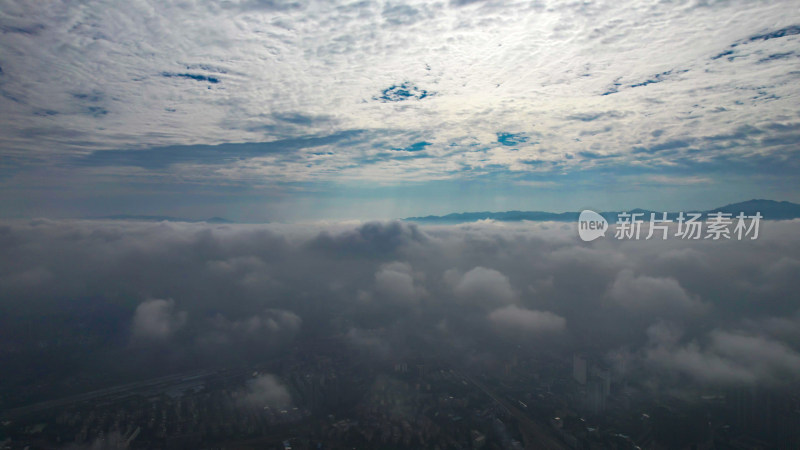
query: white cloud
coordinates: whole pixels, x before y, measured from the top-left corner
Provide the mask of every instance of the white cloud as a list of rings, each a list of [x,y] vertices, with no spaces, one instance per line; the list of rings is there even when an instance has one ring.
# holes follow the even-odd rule
[[[684,374],[702,382],[731,384],[775,383],[793,379],[800,370],[800,353],[783,343],[764,336],[748,333],[716,329],[708,333],[705,346],[694,340],[682,346],[674,336],[665,339],[663,333],[651,333],[651,346],[647,351],[647,361],[656,367]]]
[[[662,312],[675,311],[683,313],[692,313],[696,314],[703,313],[708,307],[699,300],[687,293],[676,280],[669,278],[654,277],[643,275],[635,275],[631,269],[625,269],[620,272],[608,291],[608,297],[621,306],[634,310],[653,312]]]
[[[508,277],[496,270],[479,266],[470,270],[462,276],[455,275],[451,272],[446,274],[446,278],[458,278],[454,282],[453,289],[455,293],[460,299],[489,305],[499,303],[508,303],[513,301],[518,297],[511,286]]]
[[[274,309],[267,309],[260,314],[233,321],[229,320],[221,315],[217,315],[213,321],[213,326],[216,332],[226,334],[236,338],[251,339],[263,339],[265,340],[274,339],[278,333],[287,333],[292,335],[298,331],[302,323],[302,319],[294,313],[290,311]]]
[[[772,154],[794,141],[766,139],[781,134],[769,125],[790,123],[795,116],[797,36],[751,41],[747,38],[793,25],[794,2],[716,2],[705,6],[688,2],[645,5],[636,2],[457,4],[394,1],[373,3],[309,2],[287,7],[256,7],[254,2],[196,3],[143,1],[125,3],[97,1],[90,4],[7,2],[1,18],[0,102],[3,155],[28,166],[46,164],[93,150],[231,142],[260,142],[309,135],[326,135],[345,130],[368,130],[364,136],[346,145],[325,144],[315,148],[231,160],[213,168],[189,159],[171,172],[194,181],[233,180],[245,182],[327,180],[368,180],[384,182],[478,176],[500,166],[521,173],[546,170],[524,163],[532,159],[558,162],[566,169],[598,165],[601,160],[564,157],[588,152],[629,162],[635,157],[662,163],[683,157],[699,161],[707,157],[688,150],[714,148],[717,155]],[[429,94],[420,100],[378,102],[384,90],[404,84]],[[423,139],[431,143],[426,160],[396,158],[392,151]],[[497,132],[525,133],[529,139],[511,148],[497,143]],[[110,169],[74,168],[85,176],[117,173]],[[124,169],[126,176],[150,179],[133,169]],[[736,135],[747,124],[759,133]],[[683,177],[682,183],[703,182],[703,177]],[[675,153],[654,150],[672,147]]]
[[[278,408],[285,407],[291,404],[292,400],[291,395],[283,383],[275,376],[271,374],[261,374],[256,377],[248,381],[244,390],[237,393],[237,398],[241,405],[260,408],[268,407],[273,408]]]
[[[566,320],[562,317],[547,311],[540,311],[524,309],[514,305],[508,305],[508,306],[496,309],[489,314],[488,317],[492,324],[501,332],[507,331],[529,333],[547,333],[560,332],[566,330]]]
[[[424,287],[415,285],[414,274],[410,265],[398,262],[394,262],[383,266],[375,273],[375,286],[376,294],[379,299],[402,303],[413,302],[426,294]]]
[[[133,318],[132,327],[132,331],[134,339],[151,340],[161,340],[169,338],[173,333],[179,329],[186,323],[187,315],[186,311],[175,311],[175,300],[151,299],[141,303],[137,308]]]

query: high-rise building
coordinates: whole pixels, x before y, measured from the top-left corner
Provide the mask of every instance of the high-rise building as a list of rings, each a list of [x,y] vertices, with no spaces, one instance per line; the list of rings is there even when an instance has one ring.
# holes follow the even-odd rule
[[[573,356],[573,377],[580,385],[585,385],[587,381],[587,363],[586,359],[582,356],[577,354]]]
[[[601,382],[602,386],[602,391],[604,396],[609,396],[611,392],[611,371],[597,364],[592,364],[589,370],[589,379],[596,378]]]
[[[591,377],[586,384],[586,407],[589,412],[593,414],[599,414],[605,410],[606,402],[606,395],[604,391],[604,384],[602,379],[595,377]]]

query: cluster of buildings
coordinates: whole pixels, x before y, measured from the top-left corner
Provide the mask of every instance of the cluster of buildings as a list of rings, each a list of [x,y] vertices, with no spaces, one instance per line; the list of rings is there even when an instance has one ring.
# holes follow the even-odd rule
[[[47,448],[72,445],[99,448],[202,448],[349,449],[353,448],[500,449],[528,448],[537,442],[548,442],[548,447],[568,449],[638,449],[693,448],[697,449],[800,448],[800,397],[796,388],[779,391],[764,386],[732,388],[713,393],[686,391],[680,396],[652,390],[614,372],[599,359],[584,355],[523,357],[516,355],[488,358],[468,367],[457,367],[441,359],[406,359],[394,361],[359,359],[333,345],[316,352],[289,352],[286,357],[240,369],[210,370],[159,378],[4,412],[0,424],[0,449]],[[249,380],[264,372],[271,373],[292,399],[287,405],[271,406],[267,403],[241,402]]]

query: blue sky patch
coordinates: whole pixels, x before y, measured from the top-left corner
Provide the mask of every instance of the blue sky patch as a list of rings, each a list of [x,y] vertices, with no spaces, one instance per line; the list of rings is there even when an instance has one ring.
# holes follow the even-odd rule
[[[519,133],[497,132],[497,142],[503,145],[508,146],[515,146],[528,141],[528,137],[526,137],[523,133]]]
[[[212,84],[216,84],[220,82],[219,78],[212,76],[208,76],[200,74],[184,73],[178,73],[162,72],[162,76],[169,78],[181,78],[199,81],[207,82]]]
[[[410,100],[421,100],[429,96],[435,94],[406,82],[399,85],[393,85],[383,90],[380,96],[373,98],[382,102],[400,102]]]

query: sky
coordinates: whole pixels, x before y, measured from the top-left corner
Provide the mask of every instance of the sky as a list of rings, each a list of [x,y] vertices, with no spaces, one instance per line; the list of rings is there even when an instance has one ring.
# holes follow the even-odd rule
[[[800,19],[795,1],[600,1],[520,2],[468,1],[415,2],[230,0],[221,2],[132,0],[124,2],[0,1],[0,216],[10,218],[75,218],[122,214],[160,214],[198,219],[217,216],[244,222],[397,218],[464,211],[622,209],[639,207],[657,210],[705,209],[754,198],[800,201],[798,139],[800,135]]]

